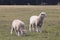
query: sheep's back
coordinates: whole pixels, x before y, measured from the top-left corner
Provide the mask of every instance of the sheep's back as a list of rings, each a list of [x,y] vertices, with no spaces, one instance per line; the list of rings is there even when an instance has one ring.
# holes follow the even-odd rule
[[[36,22],[36,21],[38,17],[39,16],[31,16],[30,19],[30,23],[32,23]]]
[[[14,20],[12,23],[13,28],[14,27],[18,27],[24,25],[24,23],[20,20]]]

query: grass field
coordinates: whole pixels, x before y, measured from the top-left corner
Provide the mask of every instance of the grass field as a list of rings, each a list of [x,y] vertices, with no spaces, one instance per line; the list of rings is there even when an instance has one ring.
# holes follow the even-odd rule
[[[0,6],[0,40],[60,40],[60,6]],[[47,15],[42,28],[42,32],[41,33],[31,32],[28,31],[28,36],[23,36],[23,35],[19,37],[18,36],[17,37],[15,33],[11,34],[13,35],[10,34],[11,24],[14,19],[20,19],[25,22],[27,30],[28,30],[29,24],[29,18],[33,15],[40,15],[38,14],[42,11],[44,11],[48,14]]]

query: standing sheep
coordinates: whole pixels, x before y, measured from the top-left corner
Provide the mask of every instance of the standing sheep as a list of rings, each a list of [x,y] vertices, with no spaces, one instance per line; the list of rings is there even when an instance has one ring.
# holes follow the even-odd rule
[[[42,31],[41,30],[42,25],[45,17],[46,15],[46,13],[44,12],[42,12],[38,15],[40,16],[31,16],[30,19],[29,30],[29,31],[33,31],[31,30],[38,32]]]
[[[27,31],[26,32],[26,27],[24,23],[25,22],[20,21],[22,20],[16,19],[12,22],[11,33],[12,35],[12,31],[15,31],[16,33],[16,35],[20,36],[20,34],[22,34],[26,35]]]

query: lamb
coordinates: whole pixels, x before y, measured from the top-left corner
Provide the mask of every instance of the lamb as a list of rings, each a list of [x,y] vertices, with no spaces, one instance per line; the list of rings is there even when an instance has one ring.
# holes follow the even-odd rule
[[[20,34],[22,34],[26,35],[27,34],[26,25],[25,26],[24,22],[20,21],[22,20],[17,19],[13,20],[11,30],[11,35],[14,30],[16,33],[16,35],[20,36]]]
[[[30,19],[29,30],[30,31],[32,31],[41,32],[41,28],[43,24],[44,18],[46,17],[46,13],[45,12],[41,12],[38,16],[31,16]]]

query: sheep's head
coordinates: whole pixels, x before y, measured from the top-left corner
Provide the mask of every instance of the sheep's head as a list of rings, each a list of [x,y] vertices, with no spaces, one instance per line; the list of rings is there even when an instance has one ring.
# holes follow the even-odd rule
[[[46,17],[46,12],[41,12],[40,15],[43,19],[44,18]]]
[[[42,12],[39,14],[39,18],[42,18],[40,17],[45,18],[46,16],[46,12]]]
[[[46,16],[46,12],[41,12],[38,18],[41,20],[43,20]]]

